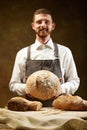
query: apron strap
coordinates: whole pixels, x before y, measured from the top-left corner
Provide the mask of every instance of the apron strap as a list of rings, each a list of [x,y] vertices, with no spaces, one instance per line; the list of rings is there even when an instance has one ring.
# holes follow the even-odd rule
[[[60,63],[59,53],[59,49],[56,42],[55,44],[54,42],[54,54],[57,60],[59,69],[58,70],[58,76],[61,77],[60,82],[61,80],[61,84],[62,82],[62,75]]]

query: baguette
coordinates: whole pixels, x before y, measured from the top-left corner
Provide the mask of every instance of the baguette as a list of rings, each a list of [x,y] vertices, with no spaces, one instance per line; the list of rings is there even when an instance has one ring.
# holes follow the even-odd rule
[[[76,110],[74,111],[78,110],[76,111],[85,110],[86,112],[87,108],[87,101],[78,96],[73,96],[69,94],[65,95],[62,95],[58,97],[53,101],[52,106],[59,109],[68,110]]]
[[[7,108],[10,110],[17,111],[27,111],[31,110],[36,111],[40,110],[42,106],[42,103],[38,101],[30,101],[22,97],[14,97],[10,99],[7,104]]]

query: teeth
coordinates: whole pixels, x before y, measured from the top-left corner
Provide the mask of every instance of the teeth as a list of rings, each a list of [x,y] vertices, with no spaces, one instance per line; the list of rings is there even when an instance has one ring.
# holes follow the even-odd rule
[[[48,30],[44,28],[39,31],[46,31]]]

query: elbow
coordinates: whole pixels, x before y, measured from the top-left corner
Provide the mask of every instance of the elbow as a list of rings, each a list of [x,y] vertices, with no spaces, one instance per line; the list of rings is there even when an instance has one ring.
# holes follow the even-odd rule
[[[15,84],[10,82],[9,85],[9,89],[10,91],[15,93]]]

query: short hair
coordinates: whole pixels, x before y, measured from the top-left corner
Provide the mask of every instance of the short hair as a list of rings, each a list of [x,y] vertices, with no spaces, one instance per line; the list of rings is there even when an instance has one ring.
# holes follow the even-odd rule
[[[51,16],[53,22],[53,19],[51,11],[47,9],[43,8],[39,9],[37,9],[34,13],[33,17],[33,21],[34,21],[35,15],[42,14],[47,14]]]

